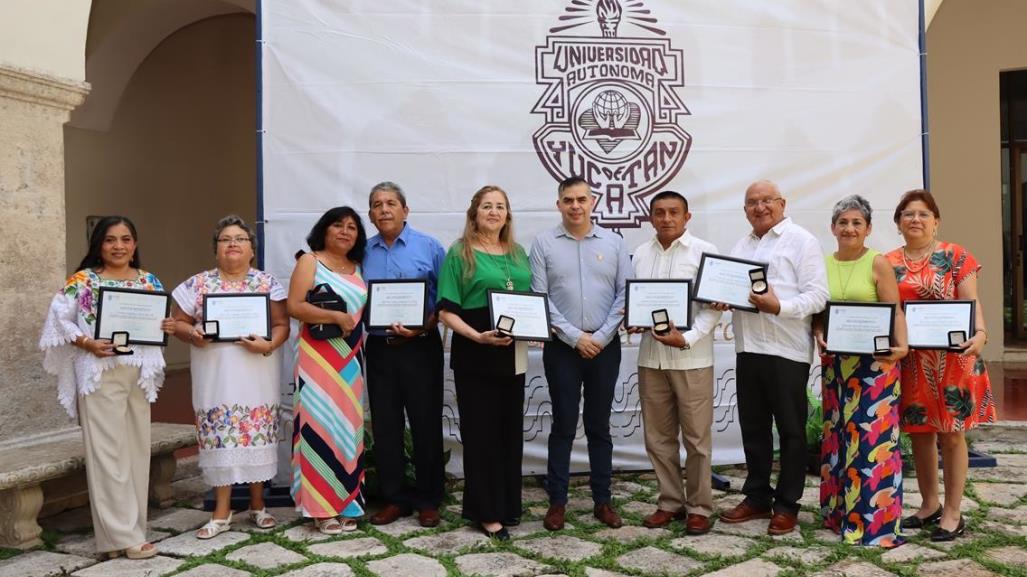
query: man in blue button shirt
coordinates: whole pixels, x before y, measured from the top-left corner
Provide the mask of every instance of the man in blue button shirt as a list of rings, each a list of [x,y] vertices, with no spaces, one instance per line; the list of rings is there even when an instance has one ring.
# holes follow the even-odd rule
[[[618,378],[621,350],[618,330],[621,323],[626,279],[631,269],[628,252],[620,235],[593,225],[591,216],[594,200],[588,181],[573,176],[560,183],[557,205],[563,219],[560,225],[539,235],[531,246],[532,290],[549,294],[551,318],[557,338],[545,345],[543,359],[552,404],[553,420],[548,443],[547,489],[551,504],[544,519],[544,527],[552,532],[564,527],[569,478],[569,462],[576,430],[579,405],[584,392],[583,422],[587,440],[595,518],[612,528],[620,527],[623,522],[611,506],[612,442],[609,425],[614,389]]]
[[[374,440],[374,452],[378,476],[386,507],[371,517],[370,522],[376,525],[389,524],[417,508],[420,526],[435,527],[440,521],[438,510],[444,493],[444,472],[441,416],[443,397],[443,349],[434,311],[438,278],[445,252],[439,240],[412,229],[406,222],[409,211],[403,190],[396,183],[382,182],[372,188],[369,198],[369,219],[380,232],[368,240],[363,265],[364,281],[395,279],[425,279],[428,284],[428,304],[431,314],[424,330],[412,330],[397,324],[387,331],[370,330],[365,345],[366,371]],[[404,410],[410,423],[416,484],[413,488],[405,485],[404,433],[405,423]]]

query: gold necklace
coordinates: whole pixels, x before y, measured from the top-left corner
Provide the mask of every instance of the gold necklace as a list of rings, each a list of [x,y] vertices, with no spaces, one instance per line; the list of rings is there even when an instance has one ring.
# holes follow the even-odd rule
[[[906,247],[904,245],[902,252],[902,261],[908,272],[918,272],[928,265],[929,261],[928,255],[933,254],[937,241],[933,240],[928,246],[928,250],[918,257],[914,257],[912,264],[907,257]],[[913,263],[917,263],[919,265],[914,268]]]
[[[847,300],[847,289],[855,272],[856,265],[867,252],[867,248],[864,246],[861,252],[855,259],[846,262],[851,262],[852,266],[848,268],[850,273],[842,285],[841,290],[841,300],[843,301]],[[834,262],[837,274],[840,281],[842,276],[841,271],[841,261],[836,255]]]
[[[508,252],[502,252],[501,255],[503,258],[504,267],[506,272],[506,279],[505,283],[506,289],[511,291],[514,290],[514,286],[509,264],[509,256]],[[492,246],[491,242],[486,242],[484,235],[479,235],[479,239],[487,250],[485,252],[491,256],[501,256],[492,253]],[[497,246],[495,250],[501,251],[501,247]]]

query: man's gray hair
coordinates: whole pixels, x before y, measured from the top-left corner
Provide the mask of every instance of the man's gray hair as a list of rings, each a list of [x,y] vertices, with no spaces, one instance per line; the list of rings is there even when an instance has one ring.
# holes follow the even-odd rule
[[[216,255],[217,249],[218,239],[225,228],[232,226],[236,226],[245,231],[250,240],[251,246],[255,256],[258,250],[258,241],[254,232],[246,222],[246,221],[239,216],[234,214],[230,214],[220,219],[215,226],[213,237],[213,248]]]
[[[378,192],[381,191],[391,192],[395,194],[404,208],[407,206],[406,198],[404,193],[399,185],[390,181],[384,181],[375,185],[371,190],[369,194],[369,208],[372,207],[374,195]]]
[[[859,210],[868,225],[871,225],[872,213],[872,209],[870,203],[863,197],[857,194],[853,194],[843,198],[836,203],[833,208],[831,220],[832,225],[837,223],[838,218],[845,212],[851,210]]]

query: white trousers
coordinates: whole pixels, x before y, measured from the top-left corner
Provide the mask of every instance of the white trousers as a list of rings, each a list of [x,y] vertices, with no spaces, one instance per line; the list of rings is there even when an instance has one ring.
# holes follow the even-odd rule
[[[87,478],[97,552],[117,551],[145,543],[150,456],[150,404],[138,383],[140,368],[121,366],[103,372],[99,388],[89,395],[79,397],[78,404],[84,440]]]

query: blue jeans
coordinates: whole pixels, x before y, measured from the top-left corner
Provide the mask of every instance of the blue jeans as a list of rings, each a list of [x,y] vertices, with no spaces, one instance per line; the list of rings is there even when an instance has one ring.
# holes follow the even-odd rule
[[[552,404],[552,426],[548,441],[548,466],[546,487],[552,504],[566,504],[569,481],[570,456],[576,432],[581,398],[584,391],[584,406],[582,414],[587,441],[590,470],[590,485],[594,502],[598,504],[609,503],[612,468],[612,440],[610,432],[610,417],[615,385],[618,379],[621,351],[620,340],[616,338],[593,359],[585,359],[573,348],[556,339],[545,344],[543,355],[543,362]]]

